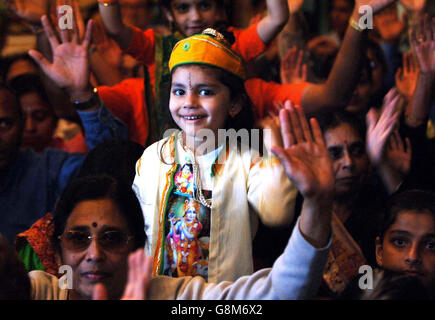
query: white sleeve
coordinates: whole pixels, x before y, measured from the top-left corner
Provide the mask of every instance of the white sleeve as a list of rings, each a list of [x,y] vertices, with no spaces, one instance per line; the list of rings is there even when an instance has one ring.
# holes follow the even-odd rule
[[[273,266],[273,268],[263,269],[249,276],[242,277],[235,282],[207,283],[202,277],[189,278],[185,280],[182,286],[178,280],[177,299],[196,300],[257,300],[310,299],[315,296],[320,285],[324,268],[327,261],[329,249],[331,244],[331,239],[325,248],[317,249],[307,242],[299,230],[299,223],[296,224],[289,242],[284,252],[277,260]]]

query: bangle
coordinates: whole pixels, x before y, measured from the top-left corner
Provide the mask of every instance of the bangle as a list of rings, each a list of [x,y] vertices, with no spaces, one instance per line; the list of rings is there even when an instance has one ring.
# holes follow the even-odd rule
[[[118,0],[98,0],[98,3],[106,7],[111,6],[118,4]]]
[[[359,24],[355,19],[351,18],[350,17],[349,24],[353,29],[354,29],[359,32],[363,32],[365,30],[361,28]]]

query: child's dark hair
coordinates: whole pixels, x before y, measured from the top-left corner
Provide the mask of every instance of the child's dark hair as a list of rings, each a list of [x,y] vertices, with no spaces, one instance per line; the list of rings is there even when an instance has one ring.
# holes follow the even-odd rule
[[[138,201],[130,185],[127,185],[107,175],[98,175],[96,176],[88,176],[74,180],[67,186],[55,208],[53,221],[54,225],[54,232],[52,238],[53,246],[60,252],[59,236],[63,234],[68,219],[71,213],[80,202],[89,200],[110,199],[115,202],[126,221],[129,229],[134,237],[134,250],[144,247],[146,239],[144,228],[144,218]]]
[[[366,126],[364,120],[356,115],[350,112],[344,110],[340,110],[332,113],[326,113],[319,115],[316,117],[318,121],[323,134],[329,129],[333,129],[344,123],[348,124],[357,131],[363,141],[365,141]]]
[[[389,200],[385,206],[380,223],[378,231],[378,235],[382,241],[385,234],[389,227],[395,223],[398,214],[405,211],[411,211],[415,213],[428,213],[432,214],[435,220],[435,192],[424,190],[405,190],[405,191],[394,194]]]

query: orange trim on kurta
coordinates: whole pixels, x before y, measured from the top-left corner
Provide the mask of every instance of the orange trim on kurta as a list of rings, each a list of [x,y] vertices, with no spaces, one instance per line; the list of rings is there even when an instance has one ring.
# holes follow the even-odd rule
[[[173,180],[172,177],[178,166],[175,162],[172,167],[166,174],[166,184],[162,196],[160,203],[159,222],[159,227],[158,238],[157,242],[156,251],[154,255],[153,268],[153,276],[158,276],[161,263],[162,254],[163,246],[164,224],[165,220],[167,203],[172,189]],[[174,144],[175,138],[175,134],[173,134],[169,141],[169,147],[171,151],[171,157],[175,160],[175,148]]]

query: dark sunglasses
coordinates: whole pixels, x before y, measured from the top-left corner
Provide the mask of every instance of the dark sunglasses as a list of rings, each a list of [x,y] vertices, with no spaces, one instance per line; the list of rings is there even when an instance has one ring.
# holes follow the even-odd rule
[[[135,238],[134,237],[123,232],[114,230],[109,230],[98,234],[96,237],[99,245],[105,250],[115,252],[123,251],[127,249],[127,245],[131,239]],[[64,247],[69,250],[76,251],[82,251],[87,249],[91,243],[92,239],[96,236],[92,236],[89,232],[85,231],[71,230],[64,233],[57,238],[61,240]]]

